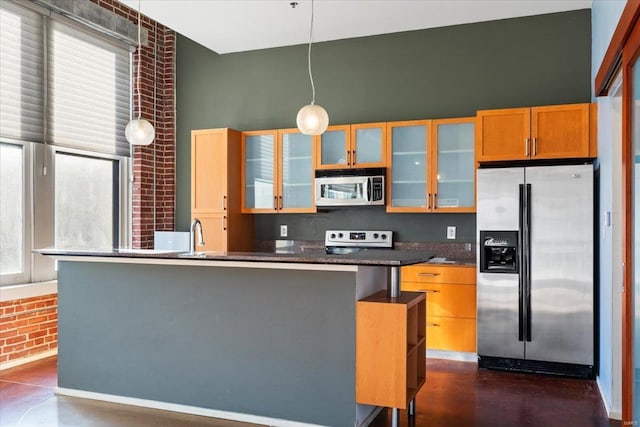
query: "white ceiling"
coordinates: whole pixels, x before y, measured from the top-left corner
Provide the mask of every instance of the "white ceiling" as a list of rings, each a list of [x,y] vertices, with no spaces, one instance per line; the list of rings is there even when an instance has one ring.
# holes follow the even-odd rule
[[[333,40],[445,26],[580,9],[591,8],[592,0],[314,0],[314,42]],[[291,0],[141,0],[142,13],[183,35],[220,54],[308,43],[310,22],[311,0],[297,0],[298,4],[295,8],[290,7]],[[119,0],[125,4],[137,10],[139,0]]]

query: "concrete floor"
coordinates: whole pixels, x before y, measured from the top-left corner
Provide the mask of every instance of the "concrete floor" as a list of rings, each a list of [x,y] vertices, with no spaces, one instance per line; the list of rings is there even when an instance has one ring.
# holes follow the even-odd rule
[[[438,359],[427,359],[427,382],[416,398],[417,415],[410,423],[405,412],[401,411],[401,426],[426,427],[504,426],[512,427],[533,426],[548,427],[563,426],[597,427],[620,426],[620,422],[608,421],[595,381],[575,380],[535,375],[505,373],[478,369],[476,363],[446,361]],[[256,425],[164,411],[55,395],[54,391],[57,383],[57,357],[49,358],[0,372],[0,427],[209,427],[245,427]],[[390,427],[390,411],[385,410],[372,422],[371,427]]]

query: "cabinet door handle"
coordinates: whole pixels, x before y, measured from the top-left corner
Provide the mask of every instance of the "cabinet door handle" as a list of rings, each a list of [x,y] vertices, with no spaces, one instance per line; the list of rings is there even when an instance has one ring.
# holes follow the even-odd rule
[[[434,323],[430,323],[425,326],[430,327],[439,327],[440,325],[441,324]]]
[[[222,198],[222,210],[226,210],[226,195],[223,195]]]
[[[346,152],[346,162],[347,166],[350,166],[350,152],[348,149]]]
[[[227,217],[225,216],[223,216],[223,224],[222,222],[223,227],[223,231],[226,231],[227,229]]]
[[[525,156],[528,157],[529,155],[529,138],[525,138]]]
[[[441,292],[439,290],[427,289],[420,289],[419,291],[427,293],[437,293]]]
[[[434,210],[437,209],[437,193],[433,193],[433,201],[432,205]]]
[[[273,208],[274,210],[278,210],[278,200],[277,196],[274,196],[274,201]]]
[[[429,192],[427,195],[427,209],[430,210],[431,208],[431,195]]]
[[[533,156],[536,156],[537,154],[537,139],[535,136],[533,139]]]
[[[282,210],[283,208],[283,197],[281,196],[279,196],[279,209]]]
[[[440,275],[440,273],[435,273],[423,272],[419,272],[418,275],[420,277],[435,277]]]

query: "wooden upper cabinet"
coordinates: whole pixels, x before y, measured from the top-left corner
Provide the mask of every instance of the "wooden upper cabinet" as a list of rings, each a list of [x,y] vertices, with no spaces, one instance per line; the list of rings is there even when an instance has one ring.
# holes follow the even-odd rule
[[[431,124],[431,120],[408,121],[392,122],[387,123],[387,157],[389,161],[389,167],[386,179],[386,212],[428,212],[431,208],[431,199],[429,188],[428,178],[431,174],[430,169],[430,155],[429,144]]]
[[[338,169],[349,168],[386,167],[386,123],[373,123],[329,126],[326,132],[321,135],[317,146],[316,163],[316,169]]]
[[[531,109],[532,136],[531,159],[566,158],[576,158],[589,157],[590,129],[589,123],[590,119],[589,104],[568,105],[541,107],[535,107]]]
[[[515,109],[485,110],[477,112],[476,129],[476,160],[481,161],[502,161],[528,158],[528,140],[530,136],[530,108],[517,108]]]
[[[357,124],[351,125],[351,167],[387,167],[386,154],[386,123],[382,123],[377,123]]]
[[[316,212],[314,201],[314,170],[316,146],[316,137],[302,134],[296,129],[282,129],[280,130],[252,131],[242,133],[242,177],[243,199],[242,210],[246,213],[293,213]]]
[[[475,117],[458,118],[432,120],[431,154],[430,179],[431,208],[433,212],[475,212],[475,177],[476,173],[475,148]]]
[[[587,103],[511,109],[478,111],[476,133],[476,150],[478,162],[549,159],[587,158],[596,156],[595,113],[595,106]]]
[[[191,212],[206,211],[221,211],[226,210],[228,185],[227,178],[227,159],[228,155],[227,148],[228,135],[229,129],[217,129],[213,130],[192,130],[191,159]]]
[[[265,131],[248,131],[242,133],[242,185],[243,195],[242,212],[248,213],[275,212],[278,206],[276,187],[277,130],[267,130]]]
[[[302,134],[297,128],[283,129],[278,131],[277,155],[277,187],[278,204],[277,210],[282,213],[316,213],[314,191],[314,173],[316,142],[318,137]]]
[[[475,117],[446,119],[393,122],[387,123],[387,156],[389,164],[389,171],[387,175],[387,212],[475,212]]]

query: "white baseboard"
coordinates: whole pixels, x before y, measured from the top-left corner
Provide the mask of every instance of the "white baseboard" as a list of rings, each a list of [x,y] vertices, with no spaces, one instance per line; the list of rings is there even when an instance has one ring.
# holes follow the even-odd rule
[[[141,407],[194,415],[223,419],[244,422],[252,423],[275,427],[323,427],[318,425],[268,417],[246,414],[217,410],[187,405],[177,404],[159,401],[135,398],[87,391],[57,387],[55,391],[56,394],[66,396],[96,400]]]
[[[48,357],[52,356],[57,355],[58,351],[56,347],[56,349],[49,350],[26,357],[13,360],[6,362],[0,363],[0,371],[8,369],[28,363],[32,362]]]
[[[621,413],[621,409],[613,410],[610,405],[607,399],[605,398],[600,380],[600,377],[596,377],[596,383],[603,403],[609,419],[620,420],[622,419]]]
[[[476,353],[464,352],[459,352],[439,350],[429,350],[429,348],[426,352],[426,356],[429,358],[445,359],[449,360],[469,362],[477,362],[478,358]]]

